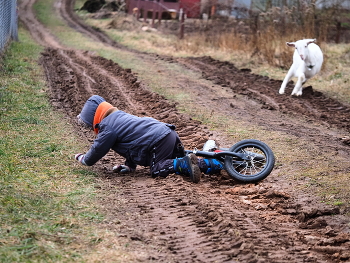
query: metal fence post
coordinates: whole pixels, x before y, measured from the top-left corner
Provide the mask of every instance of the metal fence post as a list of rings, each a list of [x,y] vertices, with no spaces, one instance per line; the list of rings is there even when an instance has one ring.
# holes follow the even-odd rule
[[[4,53],[3,52],[7,45],[11,40],[16,41],[18,41],[18,23],[17,4],[17,0],[9,0],[5,1],[0,1],[0,53]]]

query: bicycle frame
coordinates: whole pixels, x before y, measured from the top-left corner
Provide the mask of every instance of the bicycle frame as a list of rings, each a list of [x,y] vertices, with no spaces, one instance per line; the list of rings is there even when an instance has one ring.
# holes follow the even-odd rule
[[[247,154],[243,153],[234,152],[228,151],[216,151],[214,152],[200,151],[196,149],[192,150],[185,150],[185,151],[187,154],[192,153],[196,155],[197,156],[220,160],[225,158],[226,156],[230,156],[238,158],[244,160],[250,160],[249,156]]]
[[[258,140],[252,139],[246,139],[238,142],[229,148],[219,148],[214,140],[208,140],[204,145],[202,150],[185,150],[186,154],[190,154],[191,153],[199,157],[210,159],[215,159],[222,163],[224,168],[223,169],[234,179],[246,183],[253,183],[261,181],[269,175],[274,167],[275,159],[273,152],[266,144]]]

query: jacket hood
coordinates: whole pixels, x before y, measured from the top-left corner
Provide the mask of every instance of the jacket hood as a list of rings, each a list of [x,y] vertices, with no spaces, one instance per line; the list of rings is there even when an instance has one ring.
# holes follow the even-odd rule
[[[105,101],[105,99],[98,95],[93,95],[87,100],[80,114],[80,117],[89,127],[93,127],[93,123],[95,114],[97,108],[101,103]]]
[[[114,107],[109,103],[105,101],[101,103],[100,104],[97,108],[94,116],[93,125],[93,129],[97,135],[99,131],[99,125],[98,125],[102,120],[104,118],[115,111],[118,110],[116,107]]]

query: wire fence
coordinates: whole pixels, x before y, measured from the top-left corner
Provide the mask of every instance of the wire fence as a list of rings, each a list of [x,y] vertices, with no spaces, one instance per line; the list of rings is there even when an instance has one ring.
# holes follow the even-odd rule
[[[17,41],[18,39],[18,23],[17,4],[17,0],[0,0],[0,54],[3,53],[3,52],[7,45],[10,41]]]

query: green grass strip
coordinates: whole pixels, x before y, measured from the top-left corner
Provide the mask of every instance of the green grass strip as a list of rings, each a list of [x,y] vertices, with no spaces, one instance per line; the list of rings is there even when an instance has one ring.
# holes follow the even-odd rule
[[[81,151],[83,145],[77,141],[72,128],[61,114],[53,110],[49,102],[42,70],[37,62],[42,48],[34,43],[27,32],[19,29],[20,42],[13,42],[8,49],[2,62],[0,73],[0,226],[0,262],[61,262],[84,261],[85,254],[93,252],[97,233],[94,224],[104,219],[94,207],[95,193],[93,180],[94,174],[88,168],[78,165],[73,158],[74,153]]]

